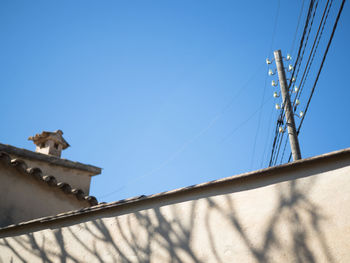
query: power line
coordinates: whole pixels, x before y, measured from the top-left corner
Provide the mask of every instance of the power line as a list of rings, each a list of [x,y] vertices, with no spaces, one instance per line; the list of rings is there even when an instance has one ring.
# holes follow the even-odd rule
[[[309,38],[312,27],[314,20],[318,5],[318,0],[316,2],[315,8],[313,10],[312,16],[308,32],[306,38],[306,40],[304,44],[302,53],[300,57],[300,60],[298,66],[297,72],[295,78],[296,79],[297,79],[301,66],[304,55]],[[291,86],[292,80],[291,82],[290,80],[289,89]],[[293,78],[293,75],[292,76]]]
[[[271,155],[269,163],[269,166],[271,166],[272,162],[273,162],[275,149],[277,139],[279,135],[278,126],[279,125],[276,125],[275,132],[274,140],[273,141]]]
[[[302,37],[301,38],[299,46],[298,53],[293,69],[288,89],[291,86],[293,78],[297,79],[298,73],[299,73],[300,67],[304,54],[309,37],[313,23],[318,4],[318,0],[317,1],[311,0],[310,3],[305,23]],[[275,132],[275,136],[273,142],[270,159],[269,166],[276,163],[283,138],[283,132],[281,136],[278,130],[279,125],[284,118],[284,108],[282,107],[279,119],[278,119]],[[294,76],[295,72],[298,67],[295,77]],[[285,101],[283,101],[282,105],[285,105]],[[276,150],[278,151],[276,154]],[[305,38],[306,35],[306,40]],[[305,39],[305,44],[304,42]]]
[[[288,139],[286,139],[285,142],[283,150],[281,159],[280,160],[280,164],[281,164],[284,157],[285,152],[288,141]]]
[[[216,120],[215,119],[211,121],[212,122],[199,133],[191,139],[186,142],[176,151],[167,159],[164,161],[158,166],[147,173],[137,177],[135,177],[131,180],[127,182],[122,186],[119,187],[119,188],[99,197],[100,198],[104,198],[112,195],[120,191],[125,188],[128,184],[133,183],[141,179],[152,175],[153,174],[166,166],[182,153],[185,149],[203,134],[213,125]],[[242,122],[233,130],[221,141],[225,140],[242,127],[250,120],[256,115],[256,113],[272,98],[267,98],[269,99],[265,100],[264,104],[260,106],[247,118]]]
[[[314,83],[306,106],[304,114],[299,125],[297,133],[298,132],[299,134],[304,119],[308,109],[315,90],[319,77],[321,72],[327,55],[329,50],[329,48],[333,39],[336,28],[338,24],[339,19],[342,12],[345,1],[346,0],[343,0],[336,19],[332,32],[325,51],[321,64],[319,69]]]
[[[293,56],[294,50],[294,46],[297,34],[299,27],[300,22],[304,7],[305,0],[303,0],[302,3],[302,5],[299,13],[297,25],[294,35],[292,43],[290,50],[290,51]]]
[[[104,198],[112,195],[120,191],[130,184],[141,179],[152,175],[156,172],[160,170],[165,167],[174,160],[194,142],[202,136],[206,132],[215,125],[215,124],[220,118],[231,106],[238,98],[241,94],[243,90],[245,90],[248,85],[255,77],[259,71],[263,68],[264,64],[262,64],[252,75],[245,84],[241,86],[241,87],[226,105],[224,106],[220,112],[215,115],[207,125],[196,134],[188,140],[186,141],[174,152],[165,160],[156,167],[149,172],[144,174],[140,176],[135,177],[131,180],[127,182],[122,186],[106,194],[99,197],[100,198]],[[240,128],[254,116],[260,109],[260,107],[250,116],[233,131],[229,134],[231,135]]]
[[[284,135],[284,131],[280,137],[279,144],[277,152],[275,156],[274,165],[278,162],[277,161],[279,154],[280,150]],[[285,130],[286,124],[283,129],[284,129],[285,132]]]
[[[293,69],[291,79],[292,80],[294,76],[295,71],[300,59],[301,51],[303,46],[304,40],[308,27],[310,19],[310,17],[312,13],[314,4],[314,0],[311,0],[309,5],[308,12],[307,14],[303,32],[300,42],[298,52],[297,58],[296,58]],[[284,116],[284,109],[282,108],[280,115],[277,121],[277,124],[275,130],[275,135],[273,141],[270,158],[269,165],[270,167],[272,164],[276,153],[275,151],[277,146],[276,145],[276,141],[277,141],[280,134],[278,131],[278,126],[280,122],[280,120],[283,120]],[[289,87],[290,89],[291,84],[291,80],[290,82]]]
[[[272,51],[274,40],[276,32],[278,21],[280,6],[280,0],[278,0],[278,2],[276,12],[274,23],[274,25],[272,35],[270,47],[269,51],[268,56],[270,56],[270,54]]]
[[[299,85],[299,89],[296,94],[294,98],[293,105],[295,111],[296,104],[296,100],[300,98],[302,91],[304,86],[311,67],[316,53],[318,48],[319,43],[322,36],[323,32],[328,16],[331,7],[333,2],[333,0],[331,0],[330,5],[329,4],[329,0],[327,0],[326,6],[325,6],[321,20],[311,49],[302,77]],[[280,160],[280,164],[282,163],[288,140],[286,140],[283,149],[282,155]]]
[[[324,28],[327,21],[327,20],[331,6],[332,6],[333,0],[331,0],[330,4],[328,7],[329,1],[327,0],[327,2],[317,33],[309,56],[305,70],[300,83],[299,86],[300,87],[297,93],[293,104],[295,104],[295,100],[300,97],[304,87],[307,78],[312,64],[316,53],[317,51],[320,40],[322,37]],[[311,62],[310,59],[310,57],[311,58]],[[321,27],[321,32],[320,30]],[[314,49],[315,46],[315,51]],[[306,71],[306,76],[305,74]],[[310,64],[309,63],[310,60]]]
[[[311,0],[310,3],[307,16],[306,19],[303,32],[299,45],[298,53],[294,64],[292,73],[291,78],[291,79],[292,80],[293,76],[294,78],[295,71],[299,62],[300,62],[299,60],[301,55],[301,51],[303,46],[304,40],[306,33],[307,30],[309,25],[310,18],[313,8],[314,4],[314,0]],[[289,89],[290,87],[292,82],[291,80],[290,82],[289,85]],[[282,112],[281,115],[282,117]],[[282,111],[283,113],[283,110]]]
[[[272,133],[273,127],[273,125],[270,125],[270,128],[268,132],[268,137],[266,141],[265,139],[265,144],[262,158],[261,163],[261,165],[259,166],[263,167],[263,165],[265,158],[265,154],[268,147],[268,142],[270,141]],[[271,109],[270,115],[268,123],[271,123],[272,121],[273,113],[275,112],[274,105]]]
[[[224,141],[226,140],[231,136],[239,129],[255,116],[267,102],[271,100],[271,98],[269,98],[265,100],[263,104],[258,107],[249,117],[242,122],[234,129],[221,140]]]
[[[270,55],[270,54],[272,51],[274,40],[276,33],[277,24],[279,15],[280,5],[280,0],[278,0],[278,2],[275,16],[274,23],[271,40],[270,48],[268,54],[268,58]],[[251,160],[251,164],[250,165],[252,170],[252,168],[255,155],[256,145],[261,123],[262,109],[259,113],[258,122],[258,124],[254,140],[252,156]],[[265,78],[263,92],[261,102],[261,106],[264,102],[268,75],[266,73]]]
[[[255,155],[255,152],[257,139],[259,132],[261,120],[262,110],[260,110],[258,120],[258,124],[254,140],[253,149],[253,151],[251,161],[251,165],[250,163],[251,168],[252,168]],[[264,98],[265,98],[265,94],[267,82],[267,74],[266,74],[264,86],[263,93],[262,97],[261,106],[263,106]]]
[[[343,9],[344,3],[345,5],[345,0],[343,0],[338,12],[335,23],[334,24],[331,35],[329,40],[320,65],[317,75],[310,94],[307,104],[305,108],[304,114],[297,130],[297,134],[299,134],[301,128],[306,114],[308,110],[309,106],[315,90],[318,80],[324,64],[326,58],[329,50],[329,48],[333,39],[336,28],[338,24],[339,19]],[[290,160],[291,156],[290,156],[288,161]]]

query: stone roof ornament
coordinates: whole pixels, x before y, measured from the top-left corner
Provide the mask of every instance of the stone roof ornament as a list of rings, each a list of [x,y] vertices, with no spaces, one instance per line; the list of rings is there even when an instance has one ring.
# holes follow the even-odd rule
[[[34,136],[30,136],[27,140],[32,140],[36,146],[36,152],[37,152],[58,157],[62,156],[61,155],[61,151],[69,147],[70,146],[62,136],[63,134],[62,130],[58,130],[54,132],[43,131],[41,134],[37,134]]]

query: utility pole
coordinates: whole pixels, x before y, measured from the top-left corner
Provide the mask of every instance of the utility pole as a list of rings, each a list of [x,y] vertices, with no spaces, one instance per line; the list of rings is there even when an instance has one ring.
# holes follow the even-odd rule
[[[288,87],[286,79],[282,55],[280,50],[276,50],[274,53],[275,61],[281,90],[282,100],[285,112],[286,123],[288,132],[292,155],[294,161],[301,159],[301,155],[300,150],[299,143],[295,126],[294,115],[292,108]]]

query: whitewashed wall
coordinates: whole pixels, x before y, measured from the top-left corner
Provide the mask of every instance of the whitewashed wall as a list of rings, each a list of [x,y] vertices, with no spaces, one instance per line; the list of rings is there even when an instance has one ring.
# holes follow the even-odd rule
[[[143,200],[135,203],[102,210],[84,215],[67,218],[10,230],[0,230],[0,262],[77,262],[245,262],[350,262],[350,157],[324,160],[302,165],[294,169],[283,169],[248,178],[158,198]]]
[[[87,201],[80,201],[72,194],[67,194],[56,187],[51,187],[45,183],[36,179],[31,176],[18,171],[13,167],[3,162],[0,162],[0,228],[11,224],[15,224],[41,217],[53,215],[90,206]]]

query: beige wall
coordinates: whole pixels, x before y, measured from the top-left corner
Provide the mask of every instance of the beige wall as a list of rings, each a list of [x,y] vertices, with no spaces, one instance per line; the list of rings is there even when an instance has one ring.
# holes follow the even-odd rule
[[[37,180],[31,176],[22,173],[7,164],[0,162],[0,227],[3,227],[10,224],[14,224],[45,216],[54,215],[60,213],[85,207],[89,207],[89,203],[85,201],[80,201],[73,195],[68,195],[66,194],[56,187],[51,187],[45,183]]]
[[[86,195],[89,195],[90,183],[92,174],[90,172],[84,171],[77,169],[67,168],[59,165],[51,164],[48,162],[36,160],[25,158],[21,155],[20,159],[24,160],[28,167],[36,167],[40,168],[45,175],[51,175],[55,177],[58,182],[64,182],[70,184],[72,188],[77,188],[83,190]],[[11,158],[17,158],[15,155],[11,154]]]
[[[240,262],[350,262],[350,157],[343,157],[336,160],[318,161],[312,165],[306,164],[294,169],[273,170],[262,176],[255,176],[177,194],[145,200],[84,215],[38,224],[32,224],[25,227],[0,231],[0,262],[38,262],[42,259],[55,262]]]

